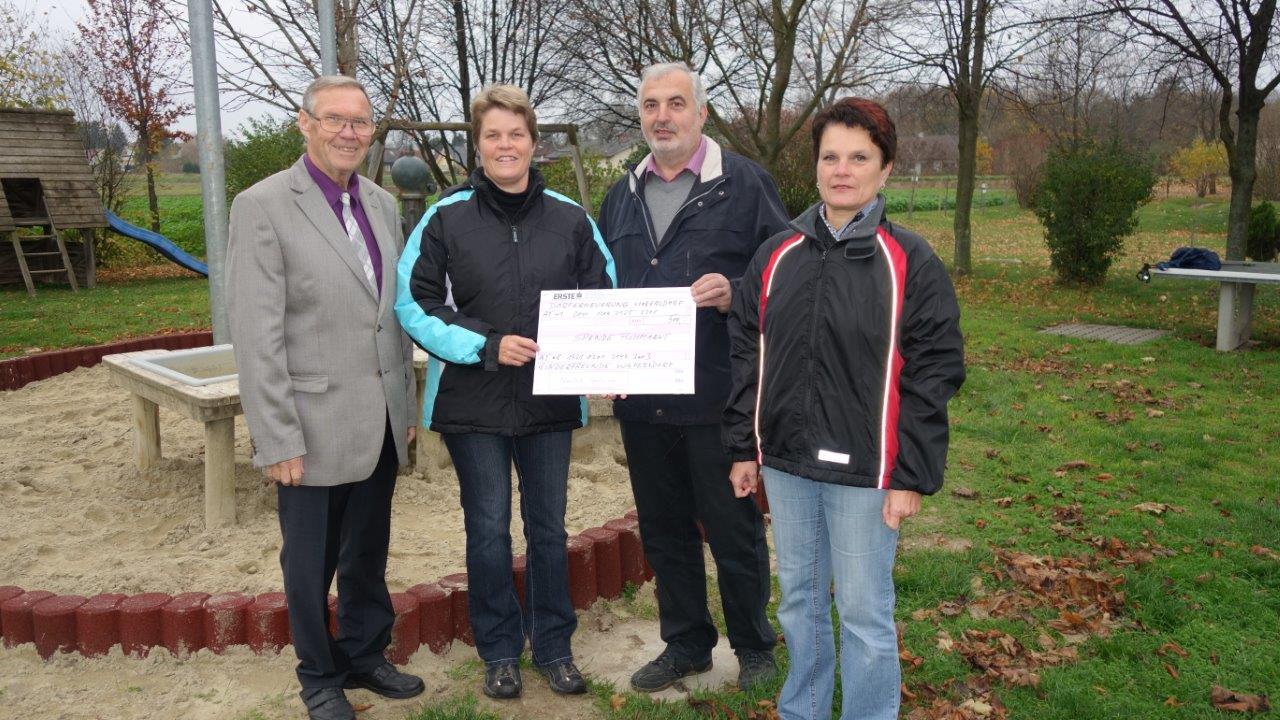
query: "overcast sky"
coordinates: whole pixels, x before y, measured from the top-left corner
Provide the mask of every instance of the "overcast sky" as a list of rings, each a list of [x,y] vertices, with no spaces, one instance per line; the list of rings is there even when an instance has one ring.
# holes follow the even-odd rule
[[[51,44],[56,45],[73,41],[77,34],[76,23],[84,20],[88,12],[88,6],[85,0],[10,0],[11,3],[24,10],[36,9],[43,14],[49,30]],[[223,110],[221,120],[224,136],[234,135],[236,129],[250,118],[269,114],[279,116],[280,110],[260,103],[253,103],[233,111]],[[179,120],[177,128],[192,133],[196,131],[194,114]],[[244,5],[242,0],[224,0],[223,6],[233,13]],[[252,15],[242,14],[248,24],[259,22]],[[182,100],[188,103],[194,102],[189,93]],[[186,71],[189,81],[191,71],[189,66]],[[224,97],[223,105],[227,104]]]

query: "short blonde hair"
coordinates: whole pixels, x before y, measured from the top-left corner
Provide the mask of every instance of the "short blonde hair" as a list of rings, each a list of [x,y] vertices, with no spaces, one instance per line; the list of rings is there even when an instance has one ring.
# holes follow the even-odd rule
[[[506,84],[498,84],[485,87],[472,101],[470,106],[471,118],[471,131],[474,138],[479,139],[483,117],[490,109],[501,108],[524,117],[533,143],[537,143],[538,137],[536,114],[526,93],[517,86]]]

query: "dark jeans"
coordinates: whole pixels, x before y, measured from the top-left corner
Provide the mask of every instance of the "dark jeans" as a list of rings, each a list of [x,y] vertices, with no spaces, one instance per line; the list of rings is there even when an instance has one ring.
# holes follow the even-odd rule
[[[544,665],[572,658],[570,639],[578,624],[569,592],[565,525],[568,471],[571,446],[571,430],[513,437],[479,433],[442,434],[458,475],[465,524],[470,618],[478,652],[487,665],[519,658],[528,636],[535,664]],[[515,463],[527,551],[525,607],[523,611],[515,592],[510,532],[511,512],[511,466]]]
[[[293,644],[299,660],[297,674],[303,689],[342,687],[348,672],[367,672],[385,662],[383,652],[390,640],[395,615],[385,581],[390,529],[391,504],[396,482],[397,458],[392,429],[387,425],[378,462],[370,477],[362,481],[328,487],[308,486],[278,486],[278,512],[283,541],[280,557]],[[339,636],[335,639],[329,635],[327,597],[336,572],[337,580]]]
[[[767,546],[762,515],[752,498],[735,498],[728,477],[731,463],[721,444],[719,425],[683,426],[622,421],[621,427],[645,554],[656,575],[661,637],[672,652],[697,663],[708,658],[719,637],[707,608],[706,583],[702,541],[695,521],[702,521],[716,563],[719,589],[730,643],[735,651],[772,649],[777,639],[765,612],[771,589]]]

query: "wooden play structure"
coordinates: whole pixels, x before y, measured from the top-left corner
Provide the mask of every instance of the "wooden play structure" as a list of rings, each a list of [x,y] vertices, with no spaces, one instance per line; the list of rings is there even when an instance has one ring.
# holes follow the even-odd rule
[[[65,279],[73,289],[95,285],[95,262],[92,239],[94,230],[108,226],[83,145],[79,137],[73,113],[67,111],[0,108],[0,284],[24,283],[29,294],[35,296],[35,278]],[[72,243],[65,230],[79,230]]]

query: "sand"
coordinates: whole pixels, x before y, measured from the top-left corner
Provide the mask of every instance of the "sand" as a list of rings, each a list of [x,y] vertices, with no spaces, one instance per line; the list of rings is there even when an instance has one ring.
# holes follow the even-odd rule
[[[247,432],[240,418],[236,428],[237,527],[206,531],[203,527],[203,431],[196,423],[161,409],[162,463],[144,476],[134,466],[128,395],[110,385],[105,367],[77,370],[0,396],[0,583],[61,593],[223,591],[261,592],[281,589],[275,496],[249,464]],[[269,720],[306,717],[297,693],[292,647],[279,654],[256,655],[241,645],[220,656],[204,650],[180,659],[157,647],[144,659],[123,656],[118,646],[100,659],[65,653],[43,662],[32,644],[0,649],[0,717],[132,720]],[[464,538],[455,477],[442,447],[429,434],[418,470],[398,477],[387,580],[394,591],[464,570]],[[575,720],[601,717],[590,697],[557,697],[533,671],[525,671],[525,697],[499,704],[480,695],[481,667],[474,649],[456,641],[444,656],[420,648],[404,669],[426,679],[427,693],[410,701],[388,701],[361,690],[348,693],[354,704],[371,706],[359,715],[364,720],[401,719],[425,703],[474,695],[481,708],[503,718],[557,718]],[[601,601],[581,615],[573,649],[585,674],[625,690],[630,674],[661,651],[652,584],[647,583],[631,603]],[[606,416],[575,434],[567,523],[571,534],[623,515],[633,505],[616,423]],[[662,694],[678,702],[691,690],[732,684],[738,667],[724,639],[715,651],[714,670]],[[513,513],[513,545],[518,553],[523,547],[518,510]]]
[[[212,593],[235,590],[252,593],[283,589],[278,560],[280,536],[275,508],[276,492],[249,463],[248,433],[241,416],[236,423],[236,527],[206,530],[203,521],[203,438],[201,425],[161,408],[160,421],[163,459],[155,470],[140,474],[134,463],[129,394],[110,384],[105,366],[74,371],[0,396],[0,583],[70,594],[204,591]],[[456,478],[437,436],[428,432],[419,469],[399,477],[393,513],[388,582],[394,592],[465,569],[465,542]],[[603,416],[575,434],[566,523],[571,534],[623,515],[633,504],[616,422]],[[513,512],[512,536],[515,552],[523,552],[518,506]]]
[[[31,643],[18,648],[0,650],[0,707],[20,718],[74,720],[276,720],[306,718],[293,675],[295,660],[289,647],[278,655],[255,655],[242,646],[220,656],[204,650],[179,660],[160,648],[143,659],[123,656],[117,646],[109,656],[90,659],[74,654],[61,654],[42,662]],[[454,702],[468,694],[476,698],[480,709],[504,718],[584,720],[602,717],[590,696],[564,697],[553,694],[540,676],[527,667],[523,672],[525,691],[520,700],[499,702],[484,698],[480,691],[482,669],[473,649],[456,641],[444,655],[436,656],[424,647],[401,669],[424,677],[427,688],[422,697],[392,702],[362,690],[347,691],[353,706],[370,706],[359,714],[361,720],[402,720],[424,704]],[[652,585],[646,583],[633,604],[601,601],[580,616],[580,625],[573,641],[577,660],[585,675],[625,690],[629,675],[663,649],[655,621],[634,615],[653,616]],[[680,703],[692,690],[732,686],[739,666],[723,638],[713,653],[714,669],[660,693],[657,697]]]

